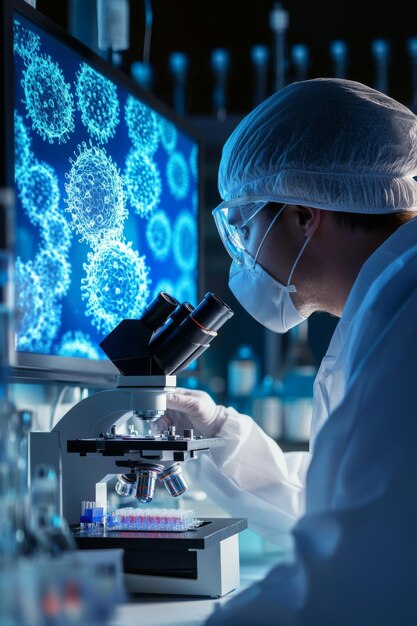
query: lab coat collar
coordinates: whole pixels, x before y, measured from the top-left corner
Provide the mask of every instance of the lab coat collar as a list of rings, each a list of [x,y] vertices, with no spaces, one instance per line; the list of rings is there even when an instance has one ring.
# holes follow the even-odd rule
[[[384,270],[391,262],[417,243],[417,218],[415,218],[400,227],[382,244],[377,249],[367,260],[362,267],[358,275],[346,302],[342,316],[339,323],[341,332],[349,326],[359,306],[363,300],[373,282]]]
[[[310,452],[314,451],[314,442],[319,431],[333,410],[342,400],[344,393],[344,359],[343,348],[353,320],[360,306],[373,283],[389,264],[417,243],[417,217],[396,230],[367,260],[361,269],[358,275],[347,300],[343,314],[336,328],[331,340],[326,354],[321,364],[315,381],[311,437],[310,442]]]

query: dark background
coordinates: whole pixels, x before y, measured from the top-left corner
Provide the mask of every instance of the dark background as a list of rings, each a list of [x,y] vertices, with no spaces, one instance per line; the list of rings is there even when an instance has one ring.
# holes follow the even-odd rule
[[[231,52],[230,95],[230,111],[245,111],[250,108],[252,74],[249,53],[251,46],[258,44],[272,45],[272,35],[269,25],[269,14],[274,3],[270,0],[229,1],[225,0],[153,0],[154,19],[151,58],[156,77],[154,92],[167,102],[171,101],[172,84],[168,69],[168,55],[176,49],[190,54],[189,99],[189,111],[194,114],[210,112],[212,79],[209,62],[211,49],[225,47]],[[417,35],[417,2],[402,0],[393,1],[321,0],[295,0],[282,3],[291,16],[287,44],[304,43],[310,47],[311,57],[310,77],[331,76],[331,66],[328,51],[330,41],[343,38],[348,44],[350,57],[349,78],[373,85],[374,71],[369,42],[376,37],[389,39],[391,50],[390,79],[390,95],[404,102],[409,101],[411,93],[409,76],[410,70],[405,44],[409,37]],[[130,35],[131,49],[124,54],[123,66],[128,71],[132,61],[142,59],[144,24],[144,9],[142,0],[130,0],[131,22]],[[68,28],[68,0],[38,0],[37,8],[65,28]],[[287,77],[291,80],[291,68]]]

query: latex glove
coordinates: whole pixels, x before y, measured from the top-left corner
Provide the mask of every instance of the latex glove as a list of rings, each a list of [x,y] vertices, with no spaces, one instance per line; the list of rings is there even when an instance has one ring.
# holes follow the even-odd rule
[[[160,430],[167,429],[169,425],[175,425],[178,434],[182,434],[182,430],[192,428],[199,434],[205,437],[211,437],[217,434],[227,417],[225,407],[214,402],[210,395],[203,391],[177,387],[174,393],[167,394],[167,410],[164,416],[156,423]]]

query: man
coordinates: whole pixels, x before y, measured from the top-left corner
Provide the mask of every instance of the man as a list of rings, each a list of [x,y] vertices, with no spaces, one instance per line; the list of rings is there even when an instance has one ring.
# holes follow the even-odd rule
[[[226,248],[233,259],[229,285],[241,304],[264,326],[283,333],[316,311],[326,311],[341,318],[315,382],[310,453],[285,454],[247,417],[215,404],[205,393],[180,390],[169,399],[170,419],[190,423],[205,435],[222,435],[227,445],[193,468],[209,493],[232,514],[248,516],[251,527],[272,539],[282,539],[292,530],[294,549],[292,563],[274,568],[266,579],[231,601],[209,619],[209,624],[289,624],[294,625],[417,624],[417,460],[417,387],[412,378],[417,369],[417,187],[417,117],[395,100],[356,82],[331,79],[320,79],[293,84],[272,96],[242,121],[225,145],[219,172],[219,191],[225,200],[213,213]]]

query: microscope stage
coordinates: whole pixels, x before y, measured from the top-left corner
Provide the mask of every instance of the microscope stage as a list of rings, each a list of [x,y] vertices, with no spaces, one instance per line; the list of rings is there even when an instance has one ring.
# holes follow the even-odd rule
[[[159,531],[107,530],[103,528],[89,532],[82,531],[78,526],[70,526],[79,548],[123,548],[130,551],[133,547],[144,550],[150,548],[168,550],[201,550],[242,531],[247,528],[247,520],[243,518],[209,518],[202,521],[201,525],[194,529],[181,532]]]
[[[139,453],[145,450],[150,453],[155,452],[156,457],[158,452],[165,451],[177,452],[181,457],[181,453],[190,453],[191,458],[194,452],[201,451],[206,451],[212,448],[223,446],[225,442],[220,438],[199,438],[187,439],[180,437],[173,439],[148,437],[150,438],[118,437],[111,437],[107,438],[83,439],[67,440],[67,453],[77,453],[84,456],[90,453],[98,453],[104,456],[122,456],[133,453]]]

